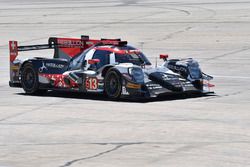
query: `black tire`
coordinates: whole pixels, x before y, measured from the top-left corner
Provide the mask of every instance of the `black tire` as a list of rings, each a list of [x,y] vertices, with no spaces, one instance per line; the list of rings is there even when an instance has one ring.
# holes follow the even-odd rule
[[[121,94],[122,88],[122,80],[120,74],[118,74],[115,70],[111,69],[106,73],[104,81],[104,87],[105,93],[109,98],[114,99],[119,99]]]
[[[43,90],[39,89],[39,84],[37,71],[36,71],[31,63],[26,63],[22,69],[21,74],[21,83],[22,87],[27,94],[43,94],[47,92],[47,90]]]

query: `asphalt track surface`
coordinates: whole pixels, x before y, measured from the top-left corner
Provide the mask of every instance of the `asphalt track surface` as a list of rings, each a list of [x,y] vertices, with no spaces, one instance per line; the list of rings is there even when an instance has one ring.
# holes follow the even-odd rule
[[[74,0],[41,1],[35,0],[19,1],[0,0],[0,7],[0,154],[0,167],[32,167],[36,166],[47,167],[106,166],[127,166],[210,167],[245,167],[250,166],[250,1],[214,0],[205,1],[193,0],[158,1],[141,0],[103,0],[86,1]],[[8,40],[12,39],[18,40],[21,45],[46,43],[49,36],[78,37],[82,34],[87,34],[94,38],[122,38],[141,49],[147,54],[153,64],[160,53],[168,53],[171,58],[192,57],[199,61],[203,71],[214,76],[215,96],[197,97],[169,97],[142,102],[133,102],[125,100],[117,101],[111,101],[102,96],[74,94],[67,94],[51,92],[44,96],[33,96],[25,95],[22,89],[9,88]],[[40,56],[51,57],[53,52],[47,51],[21,53],[20,58],[31,56]]]

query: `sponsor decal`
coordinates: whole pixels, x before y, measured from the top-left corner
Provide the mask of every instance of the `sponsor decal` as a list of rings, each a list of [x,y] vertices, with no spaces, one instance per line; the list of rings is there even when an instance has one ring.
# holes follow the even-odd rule
[[[16,58],[18,54],[18,50],[17,41],[10,41],[9,44],[10,60],[10,62],[13,62]]]
[[[17,41],[11,41],[10,46],[10,54],[16,56],[17,54]]]
[[[164,81],[169,79],[167,74],[163,74],[162,77],[162,78]]]
[[[137,84],[135,84],[128,82],[126,85],[127,88],[138,89],[142,88],[141,87],[141,85]]]
[[[193,84],[189,82],[183,82],[182,85],[186,87],[193,87]]]
[[[152,84],[148,84],[146,85],[149,90],[157,89],[161,89],[163,87],[158,84],[156,84],[150,83]]]
[[[64,68],[64,65],[63,64],[49,63],[44,64],[48,67],[55,68],[60,68],[58,69]]]
[[[89,45],[94,45],[94,43],[89,41],[87,41],[86,44]]]
[[[42,65],[39,69],[40,74],[41,73],[46,69],[47,71],[47,68],[44,63],[43,61],[42,63]]]
[[[11,68],[11,70],[15,70],[15,71],[19,70],[19,65],[12,65]]]
[[[46,63],[42,62],[42,66],[39,68],[39,72],[41,73],[45,71],[43,70],[48,70],[48,66],[50,68],[54,68],[61,69],[65,67],[66,66],[62,64],[50,63]]]
[[[168,66],[167,67],[172,70],[180,71],[187,72],[186,68],[184,67],[179,67],[174,65],[168,64]]]
[[[126,87],[123,86],[122,89],[122,94],[125,95],[129,95],[129,93],[126,88]]]
[[[97,90],[98,86],[98,79],[94,77],[89,77],[91,78],[86,78],[85,83],[85,88],[88,90]]]
[[[58,44],[63,45],[65,47],[76,47],[83,48],[84,46],[84,42],[80,40],[70,40],[62,39],[58,39]]]

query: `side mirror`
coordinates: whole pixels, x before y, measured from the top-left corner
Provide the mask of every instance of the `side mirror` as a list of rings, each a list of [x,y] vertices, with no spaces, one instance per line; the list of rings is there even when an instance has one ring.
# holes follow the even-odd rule
[[[168,56],[167,54],[160,54],[160,59],[163,59],[165,62],[167,60]]]
[[[88,62],[88,64],[96,64],[100,62],[100,59],[89,59]]]

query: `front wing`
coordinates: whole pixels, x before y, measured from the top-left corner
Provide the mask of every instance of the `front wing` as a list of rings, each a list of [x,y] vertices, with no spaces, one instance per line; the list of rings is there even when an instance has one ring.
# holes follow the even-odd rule
[[[201,80],[202,87],[200,88],[195,87],[192,83],[186,80],[179,83],[181,84],[177,86],[181,88],[178,91],[169,89],[165,87],[160,84],[153,81],[149,81],[144,84],[139,84],[133,83],[129,81],[125,81],[125,83],[122,88],[122,96],[139,97],[146,97],[144,98],[151,97],[156,97],[160,95],[168,94],[172,94],[191,93],[199,93],[203,94],[214,93],[211,89],[214,85],[210,84],[208,80]]]

